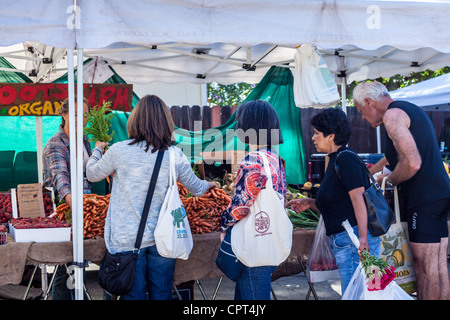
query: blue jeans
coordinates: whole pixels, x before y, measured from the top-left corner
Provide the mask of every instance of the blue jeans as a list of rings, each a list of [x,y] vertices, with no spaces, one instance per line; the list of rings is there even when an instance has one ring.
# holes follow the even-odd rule
[[[261,267],[251,267],[253,268],[246,267],[236,282],[234,300],[270,300],[271,284],[271,276],[273,272],[276,268],[276,266],[263,266]]]
[[[172,294],[173,278],[176,259],[172,259],[163,257],[157,252],[156,245],[153,246],[142,248],[139,253],[136,268],[134,284],[132,289],[128,294],[121,296],[120,300],[144,300],[148,299],[153,300],[172,300]]]
[[[342,232],[331,235],[329,240],[332,251],[335,257],[341,279],[342,294],[344,293],[359,263],[360,259],[358,252],[358,248],[355,247],[346,230]],[[370,230],[368,230],[368,240],[370,251],[373,255],[379,257],[381,248],[380,247],[381,241],[380,237],[375,237],[371,235]],[[358,227],[354,225],[353,229],[356,236],[358,237]]]

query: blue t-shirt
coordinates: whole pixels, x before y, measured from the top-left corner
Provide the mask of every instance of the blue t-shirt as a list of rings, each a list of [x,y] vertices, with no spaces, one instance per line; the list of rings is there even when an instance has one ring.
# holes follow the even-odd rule
[[[356,227],[357,223],[352,203],[349,195],[349,191],[363,186],[366,190],[370,186],[369,179],[362,160],[353,152],[344,152],[337,157],[338,153],[347,150],[351,150],[344,146],[336,152],[329,154],[329,161],[325,175],[317,194],[315,203],[320,211],[324,221],[326,232],[328,236],[345,230],[342,225],[343,221],[348,220],[351,225]],[[337,174],[335,169],[336,157],[341,179]]]

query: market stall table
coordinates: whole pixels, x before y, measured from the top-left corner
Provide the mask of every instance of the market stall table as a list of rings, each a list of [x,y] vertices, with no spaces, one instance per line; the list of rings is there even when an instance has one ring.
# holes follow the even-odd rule
[[[73,261],[73,244],[71,241],[61,242],[48,242],[44,243],[32,242],[15,242],[13,238],[8,234],[7,243],[0,246],[0,270],[3,270],[0,274],[0,286],[4,286],[10,284],[16,285],[21,283],[26,265],[32,265],[36,267],[45,267],[48,265],[55,265],[57,266],[64,265]],[[86,261],[91,261],[95,263],[99,263],[103,257],[106,249],[103,237],[94,239],[88,239],[84,240],[84,256]],[[43,291],[46,290],[44,285]],[[30,283],[33,278],[31,277]]]
[[[212,298],[214,298],[218,291],[221,283],[221,279],[224,275],[217,267],[215,263],[220,245],[220,232],[213,232],[204,234],[194,234],[194,246],[192,252],[187,260],[178,260],[175,266],[174,283],[175,285],[195,279],[205,300],[206,296],[201,286],[200,280],[210,278],[219,278],[218,283],[215,291]],[[303,261],[307,260],[314,240],[315,230],[309,230],[301,228],[296,228],[293,232],[293,242],[290,256],[272,273],[272,281],[279,278],[305,272]],[[317,300],[312,284],[308,281],[311,291]]]
[[[33,242],[23,243],[17,243],[8,235],[7,244],[0,246],[0,267],[2,271],[0,275],[0,286],[11,284],[19,284],[22,280],[23,273],[26,265],[40,266],[45,265],[63,265],[73,261],[72,251],[73,247],[73,242],[62,242],[40,243]],[[194,246],[189,258],[185,260],[177,260],[175,267],[174,280],[175,285],[190,281],[195,280],[206,300],[207,298],[203,291],[200,281],[202,279],[215,278],[219,279],[214,296],[219,289],[223,274],[217,267],[215,263],[220,244],[220,231],[203,234],[194,234]],[[272,280],[302,272],[305,272],[302,261],[307,260],[314,238],[315,230],[308,230],[300,228],[295,228],[293,234],[293,244],[290,256],[273,273]],[[95,239],[84,239],[84,260],[98,264],[102,259],[106,250],[104,239],[99,236]],[[310,290],[313,289],[310,283]]]

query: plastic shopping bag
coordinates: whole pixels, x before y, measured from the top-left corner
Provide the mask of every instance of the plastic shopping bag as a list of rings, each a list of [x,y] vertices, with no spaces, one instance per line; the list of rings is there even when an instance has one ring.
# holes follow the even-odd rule
[[[367,279],[364,273],[361,262],[357,268],[351,279],[349,284],[342,297],[342,300],[413,300],[413,298],[406,293],[394,280],[382,290],[370,291],[368,290]]]
[[[193,240],[188,219],[183,205],[180,198],[175,173],[175,163],[173,147],[169,148],[170,162],[170,177],[169,188],[163,203],[154,233],[155,241],[158,252],[161,256],[169,258],[176,258],[184,260],[187,260],[193,247]]]
[[[302,108],[306,108],[310,107],[317,108],[325,108],[334,105],[341,100],[335,80],[327,67],[316,46],[311,44],[302,44],[297,50],[294,56],[295,68],[292,72],[294,77],[294,98],[296,106]]]
[[[313,244],[308,261],[308,270],[311,283],[312,282],[317,282],[326,281],[332,279],[339,279],[340,277],[337,265],[336,264],[336,260],[330,246],[329,242],[329,238],[326,234],[326,231],[322,216],[320,216],[318,224],[316,230],[315,236]]]
[[[360,262],[347,287],[342,296],[342,300],[413,300],[413,298],[406,293],[395,281],[391,281],[384,289],[378,290],[373,290],[373,284],[368,280],[361,262]],[[356,247],[359,247],[359,240],[354,233],[353,230],[347,220],[342,224],[343,225]]]

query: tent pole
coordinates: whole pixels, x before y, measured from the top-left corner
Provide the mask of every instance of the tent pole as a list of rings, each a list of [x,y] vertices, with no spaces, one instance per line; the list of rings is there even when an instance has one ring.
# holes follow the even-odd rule
[[[38,177],[38,182],[42,184],[43,182],[43,129],[43,123],[42,116],[35,116],[36,132],[37,157]]]
[[[380,131],[380,127],[379,125],[376,129],[377,145],[377,153],[381,153],[381,140]]]
[[[345,77],[340,80],[342,80],[341,85],[341,96],[342,110],[347,114],[346,96],[346,79]]]
[[[77,158],[76,156],[77,164],[76,172],[77,174],[77,178],[76,189],[77,187],[76,197],[72,200],[77,202],[76,223],[73,233],[77,233],[77,253],[75,262],[77,266],[75,276],[75,296],[76,300],[83,300],[84,296],[83,283],[84,257],[83,246],[83,171],[83,156],[84,152],[83,133],[83,104],[83,49],[77,49],[77,92],[76,94],[78,103],[77,104],[77,127],[76,134]]]
[[[77,221],[79,218],[79,214],[78,201],[76,201],[78,188],[77,187],[77,157],[75,122],[75,107],[74,74],[74,58],[72,49],[68,49],[67,57],[68,65],[68,86],[69,108],[69,129],[70,155],[70,167],[72,206],[73,245],[73,261],[75,262],[75,266],[79,259],[78,254],[78,249],[79,245],[77,227]],[[73,274],[74,277],[69,278],[67,285],[71,285],[70,289],[74,289],[78,285],[79,271],[77,267],[70,266],[69,274]],[[77,290],[75,290],[76,297],[77,299]]]

